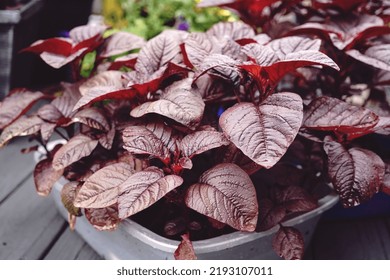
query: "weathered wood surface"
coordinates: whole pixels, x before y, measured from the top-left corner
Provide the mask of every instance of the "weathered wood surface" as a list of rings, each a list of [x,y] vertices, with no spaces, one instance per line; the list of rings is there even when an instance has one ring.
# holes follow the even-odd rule
[[[34,165],[32,155],[21,155],[19,150],[27,144],[27,140],[19,140],[10,144],[7,148],[0,150],[0,259],[73,259],[77,260],[86,259],[94,260],[101,259],[91,247],[83,241],[77,233],[69,230],[67,222],[59,214],[52,199],[39,197],[35,191],[32,175]],[[390,259],[390,214],[384,217],[349,220],[321,220],[315,232],[312,241],[308,247],[304,259]]]

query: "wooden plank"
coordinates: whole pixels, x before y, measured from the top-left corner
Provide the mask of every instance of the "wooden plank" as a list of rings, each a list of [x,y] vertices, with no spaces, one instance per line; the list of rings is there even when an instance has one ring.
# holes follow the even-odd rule
[[[102,257],[101,257],[86,243],[85,243],[81,250],[76,257],[76,260],[102,260]]]
[[[84,247],[85,243],[81,237],[75,232],[70,231],[70,229],[66,229],[51,249],[44,259],[47,260],[71,260],[76,259],[79,253],[82,249]]]
[[[21,259],[30,260],[35,260],[42,259],[47,253],[51,248],[55,242],[58,238],[58,237],[64,230],[67,226],[66,222],[60,214],[54,216],[52,220],[48,223],[49,225],[39,238],[32,245],[22,257]]]
[[[19,138],[14,141],[4,148],[0,149],[0,160],[1,164],[0,173],[0,180],[1,184],[0,191],[0,203],[12,193],[20,184],[22,182],[32,173],[34,166],[33,154],[26,154],[28,155],[21,154],[20,150],[25,147],[33,146],[33,144],[29,143],[26,138]]]
[[[49,229],[52,225],[53,221],[58,215],[54,202],[51,198],[44,198],[40,197],[36,194],[32,176],[30,177],[11,196],[0,205],[0,259],[19,259],[29,254],[36,256],[42,254],[43,245],[32,246],[36,242],[43,242],[39,239],[43,237],[54,236],[48,232],[56,229]],[[36,249],[40,251],[26,253],[31,249]]]
[[[365,260],[374,259],[378,260],[385,259],[389,259],[390,246],[389,235],[384,219],[379,218],[369,218],[371,219],[340,221],[324,222],[319,224],[313,238],[312,250],[314,259],[330,260],[342,260],[346,259],[355,260]]]

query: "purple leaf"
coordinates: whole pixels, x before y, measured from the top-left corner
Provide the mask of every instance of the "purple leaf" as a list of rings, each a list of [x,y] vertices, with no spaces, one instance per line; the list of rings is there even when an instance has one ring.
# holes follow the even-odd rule
[[[112,35],[108,40],[100,56],[105,58],[122,54],[129,51],[142,48],[145,43],[145,41],[143,38],[133,34],[126,32],[121,31]]]
[[[177,248],[174,253],[174,256],[176,260],[196,260],[197,258],[191,241],[188,234],[185,234],[181,236],[182,238],[182,240]]]
[[[85,41],[100,35],[107,29],[107,26],[103,25],[94,25],[90,24],[92,25],[84,25],[73,28],[69,33],[71,40],[77,44]]]
[[[182,31],[170,30],[166,30],[157,36],[148,41],[145,45],[141,50],[138,57],[137,62],[135,66],[136,71],[144,75],[150,75],[169,63],[179,63],[182,59],[180,45],[186,37],[187,33]]]
[[[186,135],[182,140],[180,144],[182,155],[185,157],[191,158],[197,155],[207,151],[221,146],[225,146],[230,144],[230,143],[221,132],[213,131],[198,131],[191,134]]]
[[[52,164],[52,160],[50,159],[45,159],[41,161],[35,166],[34,173],[34,180],[36,188],[37,193],[42,196],[48,196],[50,193],[55,183],[62,177],[63,173],[63,169],[59,170],[57,170],[53,169]]]
[[[286,215],[286,211],[285,207],[279,205],[275,205],[270,199],[264,198],[259,201],[259,214],[258,221],[256,229],[257,232],[260,232],[268,230],[272,228],[278,224],[284,219]]]
[[[91,103],[107,99],[133,99],[136,95],[135,90],[131,89],[125,89],[122,82],[122,72],[118,71],[107,71],[100,73],[87,81],[80,87],[80,91],[82,95],[81,99],[77,103],[72,110],[76,110],[82,107]]]
[[[31,107],[34,103],[43,97],[43,93],[39,92],[32,92],[25,89],[19,89],[14,91],[3,100],[0,104],[0,130],[3,129],[14,121],[20,116],[26,113]]]
[[[22,116],[10,125],[5,128],[2,132],[0,136],[0,148],[4,146],[7,142],[13,138],[18,136],[22,136],[31,135],[37,133],[40,129],[44,121],[37,116],[25,117],[27,116]]]
[[[76,104],[81,97],[81,94],[79,90],[79,84],[77,83],[74,84],[62,83],[64,90],[62,94],[54,99],[51,104],[55,106],[62,114],[64,117],[68,118],[72,116],[73,109]]]
[[[229,81],[234,84],[238,84],[240,81],[240,77],[241,75],[238,66],[239,62],[233,59],[228,56],[220,54],[212,54],[207,56],[197,70],[195,74],[195,81],[207,72],[209,74],[223,79],[224,80]]]
[[[235,164],[224,163],[216,166],[203,173],[199,180],[199,183],[192,185],[188,190],[185,199],[186,205],[198,212],[221,222],[225,223],[238,230],[245,231],[255,231],[258,215],[258,207],[256,193],[255,189],[251,180],[247,174]]]
[[[62,203],[71,215],[77,216],[81,216],[81,212],[80,208],[74,206],[74,202],[79,185],[80,185],[79,182],[69,182],[65,184],[61,190],[61,199]]]
[[[55,54],[48,52],[44,52],[40,54],[40,56],[45,63],[56,69],[58,69],[71,62],[82,55],[84,52],[88,50],[87,48],[84,48],[80,49],[68,56],[64,56],[59,54]]]
[[[276,39],[272,41],[265,46],[272,49],[278,56],[282,60],[289,54],[302,51],[319,51],[321,46],[321,39],[312,39],[303,37],[295,36],[285,37],[280,39]]]
[[[371,131],[374,126],[378,123],[378,116],[366,109],[360,107],[354,106],[335,98],[324,96],[312,101],[305,112],[304,127],[316,130],[334,131],[339,133],[343,133],[347,134],[349,139],[354,139],[354,134],[358,133],[362,134]]]
[[[338,143],[333,141],[328,137],[326,137],[324,145],[324,149],[328,156],[328,172],[335,190],[340,196],[344,207],[349,207],[356,206],[365,201],[371,198],[374,194],[378,192],[384,177],[385,171],[385,165],[378,155],[371,151],[359,148],[352,148],[348,150]]]
[[[196,128],[202,119],[205,105],[199,92],[192,88],[191,85],[192,79],[185,79],[185,80],[178,82],[167,88],[158,101],[146,102],[132,110],[130,115],[133,117],[138,118],[150,113],[155,113],[172,119],[192,129]]]
[[[112,128],[107,133],[103,133],[99,138],[99,140],[98,140],[101,146],[108,150],[111,150],[116,134],[116,128],[113,122],[112,124]]]
[[[57,109],[57,107],[52,104],[45,104],[45,105],[41,107],[38,111],[38,116],[42,119],[50,123],[57,123],[63,116],[61,112]]]
[[[380,17],[374,15],[349,13],[350,14],[332,18],[332,21],[325,23],[320,23],[312,22],[300,25],[291,32],[296,34],[301,33],[308,34],[313,33],[325,39],[329,39],[337,48],[341,50],[345,49],[347,50],[352,48],[361,41],[373,37],[388,33],[390,32],[390,28],[383,26],[385,25],[383,21]]]
[[[346,53],[356,59],[367,64],[372,66],[386,71],[390,71],[390,44],[382,44],[380,45],[372,46],[365,51],[364,54],[355,49],[349,50]]]
[[[51,123],[45,122],[43,123],[42,124],[40,129],[42,140],[45,142],[47,142],[51,137],[54,132],[57,125],[56,123]]]
[[[382,186],[381,187],[381,191],[389,195],[390,195],[390,162],[386,162],[385,165],[386,166],[385,170],[385,174],[383,180]]]
[[[118,216],[118,209],[116,204],[114,204],[114,205],[103,208],[86,208],[85,211],[85,216],[88,221],[92,224],[94,228],[100,231],[112,231],[116,229],[121,221],[121,220]]]
[[[218,38],[225,38],[223,37],[228,36],[233,40],[238,40],[246,38],[253,38],[255,35],[253,28],[248,25],[244,23],[239,21],[234,21],[236,22],[221,22],[214,25],[205,33],[210,36],[214,36]]]
[[[119,211],[119,217],[123,219],[135,214],[147,208],[152,205],[167,194],[169,192],[182,184],[183,180],[180,176],[172,175],[168,175],[164,177],[164,173],[159,169],[155,167],[150,167],[143,171],[135,173],[120,185],[119,190],[120,194],[118,199]]]
[[[90,91],[94,91],[97,89],[102,88],[102,92],[105,88],[109,88],[111,91],[123,89],[124,87],[122,81],[122,72],[118,71],[106,71],[101,73],[100,73],[93,77],[89,79],[84,83],[81,85],[79,89],[82,96],[83,96],[87,95]]]
[[[150,122],[146,124],[146,128],[152,132],[156,137],[162,141],[165,147],[167,147],[170,152],[174,153],[177,149],[177,145],[178,137],[170,126],[166,125],[162,122]]]
[[[74,204],[76,207],[91,208],[102,208],[110,206],[117,203],[119,194],[119,186],[135,172],[131,165],[124,163],[115,163],[99,170],[89,177],[83,185],[77,194]]]
[[[79,134],[72,138],[55,153],[53,160],[53,168],[56,170],[61,170],[84,157],[89,156],[93,151],[99,142],[85,135]]]
[[[191,64],[196,67],[201,66],[205,57],[213,53],[221,53],[221,48],[217,42],[216,38],[209,36],[204,33],[191,33],[184,42],[185,52]]]
[[[302,235],[299,230],[292,227],[287,227],[281,226],[278,231],[274,237],[272,242],[272,246],[275,252],[281,257],[287,260],[295,260],[303,258],[304,250],[304,240]]]
[[[124,143],[123,148],[132,153],[137,154],[142,154],[151,155],[155,157],[160,158],[164,163],[169,163],[170,159],[170,151],[165,145],[163,141],[155,135],[152,131],[147,128],[143,126],[130,126],[125,128],[122,135]]]
[[[108,122],[106,117],[102,111],[96,108],[87,108],[80,111],[79,111],[73,116],[72,121],[74,122],[78,122],[99,130],[108,131],[110,130],[110,125]]]
[[[380,134],[389,135],[390,135],[390,117],[384,117],[380,116],[378,122],[372,130],[376,133]]]
[[[295,186],[289,186],[286,188],[284,188],[276,192],[275,198],[278,204],[285,208],[287,211],[295,213],[296,212],[305,212],[313,210],[318,207],[317,201],[308,194],[303,188]]]
[[[227,138],[237,146],[242,152],[256,163],[266,168],[270,168],[279,161],[295,138],[301,126],[303,115],[303,106],[301,97],[293,93],[284,92],[269,96],[263,103],[258,106],[251,103],[242,102],[226,110],[220,117],[219,123]]]

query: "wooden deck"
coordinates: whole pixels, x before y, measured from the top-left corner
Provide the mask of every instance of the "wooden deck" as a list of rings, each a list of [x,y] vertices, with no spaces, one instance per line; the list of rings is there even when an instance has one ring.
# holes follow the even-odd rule
[[[61,259],[90,260],[101,259],[88,244],[86,244],[78,234],[70,231],[65,221],[57,211],[52,199],[39,197],[35,192],[32,174],[34,165],[32,154],[26,155],[20,154],[20,149],[26,146],[27,140],[19,139],[0,151],[0,259]],[[314,235],[313,240],[307,250],[305,259],[390,259],[390,212],[387,216],[363,219],[343,220],[321,220]]]

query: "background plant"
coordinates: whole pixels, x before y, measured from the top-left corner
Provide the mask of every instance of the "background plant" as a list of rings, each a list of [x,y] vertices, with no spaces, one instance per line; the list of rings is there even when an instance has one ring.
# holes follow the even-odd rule
[[[192,0],[187,0],[181,1],[177,0],[161,1],[154,0],[150,1],[142,0],[118,0],[118,2],[112,1],[106,1],[105,6],[105,16],[107,23],[115,27],[146,38],[151,38],[163,31],[167,29],[177,29],[195,31],[205,31],[217,22],[230,20],[231,21],[237,19],[228,11],[217,7],[202,9],[196,7],[196,1]]]

